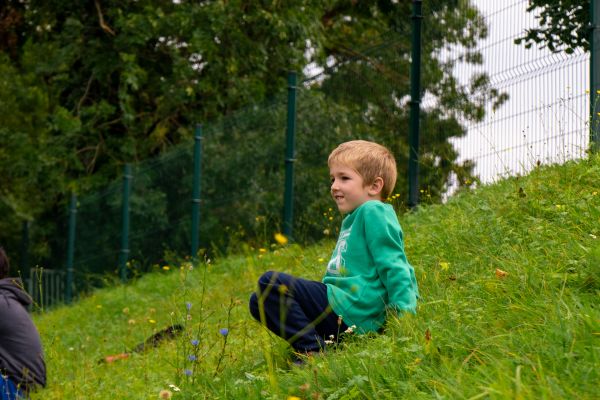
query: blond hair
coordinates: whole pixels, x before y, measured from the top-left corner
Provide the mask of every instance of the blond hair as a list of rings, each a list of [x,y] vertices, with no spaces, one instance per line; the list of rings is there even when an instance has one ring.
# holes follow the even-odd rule
[[[369,185],[373,183],[377,177],[381,177],[384,183],[381,193],[382,200],[386,200],[389,195],[393,192],[397,177],[397,171],[395,159],[391,152],[385,147],[376,143],[363,140],[353,140],[341,144],[330,153],[328,160],[328,164],[331,169],[332,164],[341,164],[352,168],[360,174],[364,181],[364,185]]]

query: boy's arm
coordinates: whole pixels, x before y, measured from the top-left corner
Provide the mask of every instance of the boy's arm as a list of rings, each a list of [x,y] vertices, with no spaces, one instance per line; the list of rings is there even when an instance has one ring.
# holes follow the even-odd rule
[[[368,210],[365,221],[365,231],[367,244],[379,276],[388,293],[388,307],[399,313],[403,311],[416,312],[416,302],[419,295],[413,268],[408,262],[404,252],[403,235],[395,214],[387,213],[382,209],[376,208]]]

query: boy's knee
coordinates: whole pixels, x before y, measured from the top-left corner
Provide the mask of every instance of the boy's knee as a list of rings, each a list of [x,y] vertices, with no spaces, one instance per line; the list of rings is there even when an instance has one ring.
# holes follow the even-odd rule
[[[263,288],[267,285],[272,284],[275,282],[276,278],[276,272],[274,271],[268,271],[264,273],[263,273],[259,279],[258,282],[260,287]]]

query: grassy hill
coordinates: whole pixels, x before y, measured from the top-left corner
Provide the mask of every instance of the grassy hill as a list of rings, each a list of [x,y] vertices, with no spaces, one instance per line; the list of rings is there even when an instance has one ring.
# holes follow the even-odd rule
[[[33,399],[157,399],[161,390],[170,390],[173,399],[295,399],[395,399],[399,398],[532,399],[590,399],[599,397],[600,366],[600,157],[536,170],[528,176],[508,179],[494,185],[456,195],[445,205],[427,206],[401,218],[409,261],[414,265],[422,296],[417,315],[389,320],[385,334],[347,338],[338,348],[312,360],[304,367],[289,367],[287,345],[251,320],[246,303],[258,276],[270,268],[319,280],[333,247],[333,240],[310,248],[274,245],[265,249],[240,248],[241,255],[209,261],[192,269],[185,263],[145,276],[130,285],[104,289],[70,306],[34,316],[45,346],[48,369],[48,388],[33,395]],[[113,363],[98,363],[105,356],[127,351],[150,335],[176,322],[185,326],[183,335]]]

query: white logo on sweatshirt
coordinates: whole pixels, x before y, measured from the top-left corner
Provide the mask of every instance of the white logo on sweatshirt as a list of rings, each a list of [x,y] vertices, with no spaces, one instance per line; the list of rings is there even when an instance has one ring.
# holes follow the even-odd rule
[[[341,231],[333,254],[328,264],[327,269],[327,273],[334,275],[340,275],[343,268],[345,268],[345,261],[343,255],[347,249],[347,239],[351,232],[351,228]]]

